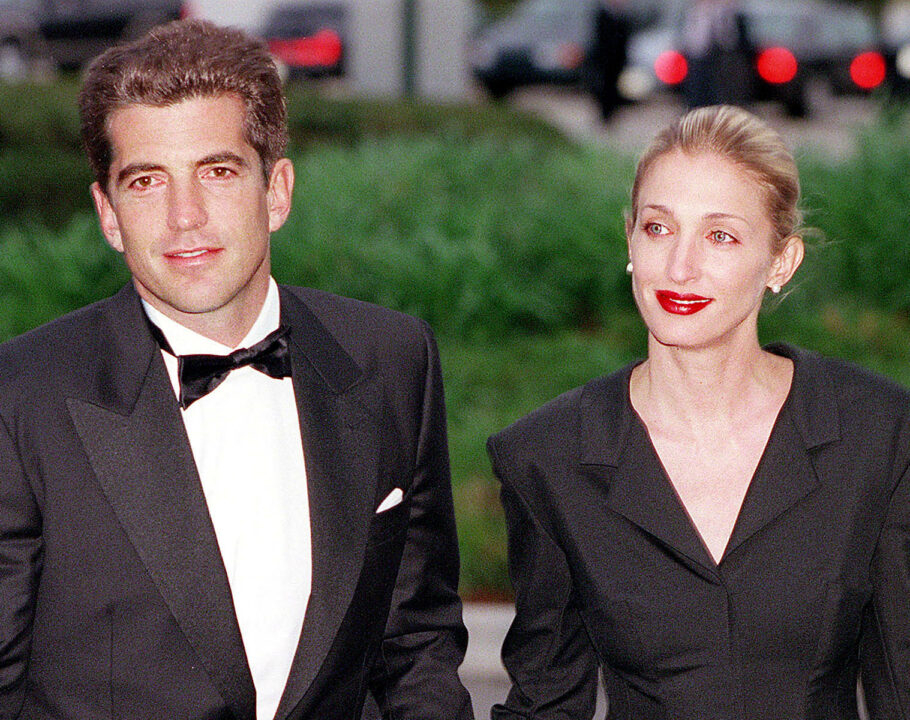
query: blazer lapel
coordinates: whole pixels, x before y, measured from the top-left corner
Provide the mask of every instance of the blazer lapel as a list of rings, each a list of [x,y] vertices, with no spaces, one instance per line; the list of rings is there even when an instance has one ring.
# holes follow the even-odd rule
[[[111,355],[100,355],[96,378],[85,397],[67,398],[67,407],[99,482],[121,524],[169,608],[236,719],[251,720],[255,717],[255,694],[232,604],[230,589],[179,410],[159,351],[146,328],[144,314],[131,286],[110,301],[104,318],[114,342]]]
[[[628,398],[628,381],[633,367],[629,366],[625,370],[589,384],[583,393],[581,426],[583,465],[611,467],[607,500],[609,507],[645,532],[671,552],[690,569],[714,583],[719,580],[716,567],[692,525],[663,470],[641,421],[635,416]]]
[[[781,410],[744,500],[738,519],[724,554],[724,559],[753,536],[815,490],[820,483],[813,462],[813,449],[841,438],[836,394],[824,387],[828,378],[822,370],[809,368],[815,362],[812,355],[785,345],[775,345],[767,349],[790,358],[794,364],[794,374],[790,393]]]
[[[377,427],[371,407],[375,405],[374,386],[366,380],[359,367],[303,302],[283,288],[281,298],[283,320],[291,325],[290,344],[295,392],[298,405],[306,468],[312,544],[312,588],[299,643],[276,718],[285,718],[302,699],[324,662],[351,602],[361,572],[368,530],[372,517],[377,475]]]

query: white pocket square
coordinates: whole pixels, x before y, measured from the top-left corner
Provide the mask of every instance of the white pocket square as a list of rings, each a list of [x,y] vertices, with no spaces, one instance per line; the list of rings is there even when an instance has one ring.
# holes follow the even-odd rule
[[[376,510],[376,514],[384,512],[400,504],[403,499],[403,491],[399,488],[394,488],[389,494],[380,504]]]

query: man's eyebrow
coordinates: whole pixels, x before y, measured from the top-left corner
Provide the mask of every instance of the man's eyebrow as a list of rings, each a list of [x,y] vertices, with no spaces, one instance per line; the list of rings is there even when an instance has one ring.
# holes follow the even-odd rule
[[[161,171],[164,168],[160,165],[151,163],[133,163],[122,168],[117,175],[117,184],[121,183],[129,176],[145,172]]]
[[[235,153],[228,151],[224,151],[211,154],[199,160],[196,164],[197,167],[222,163],[230,163],[246,169],[250,165],[244,158]]]

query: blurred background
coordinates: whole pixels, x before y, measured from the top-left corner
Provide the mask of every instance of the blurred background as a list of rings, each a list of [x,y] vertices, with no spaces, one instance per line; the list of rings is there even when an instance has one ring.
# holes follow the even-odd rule
[[[623,222],[636,155],[655,133],[689,106],[717,102],[741,103],[770,121],[797,151],[811,249],[787,296],[769,302],[761,318],[762,342],[784,340],[854,361],[910,385],[910,122],[905,98],[910,92],[910,2],[807,0],[248,0],[0,0],[0,340],[118,290],[129,276],[96,227],[87,188],[92,179],[80,148],[75,100],[81,67],[102,48],[175,17],[202,17],[242,27],[266,38],[286,81],[297,186],[293,214],[274,240],[274,273],[280,281],[314,286],[425,317],[438,333],[447,390],[453,480],[462,552],[462,592],[470,601],[508,601],[504,520],[484,447],[486,437],[555,395],[644,355],[646,338],[627,285]]]

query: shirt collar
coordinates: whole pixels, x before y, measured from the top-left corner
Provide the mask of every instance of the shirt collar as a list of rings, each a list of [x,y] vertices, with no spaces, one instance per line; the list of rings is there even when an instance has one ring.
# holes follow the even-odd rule
[[[267,296],[256,320],[249,331],[236,347],[232,348],[204,336],[171,319],[149,304],[145,299],[141,299],[142,306],[150,320],[160,329],[176,355],[200,354],[225,355],[240,347],[248,347],[261,340],[280,326],[280,304],[277,283],[270,277]]]

